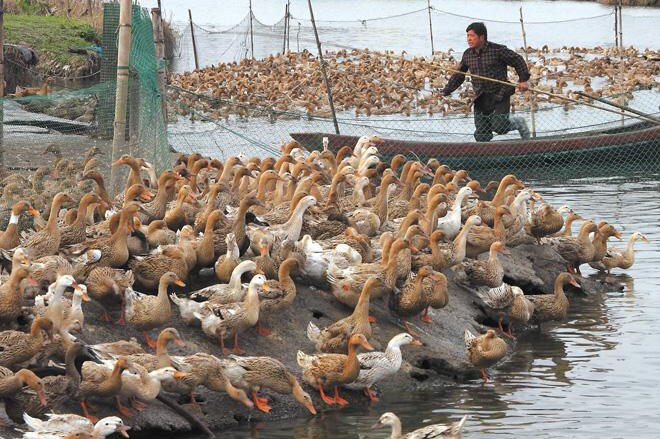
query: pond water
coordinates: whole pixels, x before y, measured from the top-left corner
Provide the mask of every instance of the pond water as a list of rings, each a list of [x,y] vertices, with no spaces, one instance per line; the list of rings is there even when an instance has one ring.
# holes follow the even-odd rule
[[[465,437],[611,437],[660,437],[660,394],[653,383],[660,370],[660,355],[657,342],[657,322],[660,317],[660,277],[657,268],[660,263],[660,253],[658,216],[660,179],[635,182],[613,180],[603,183],[591,184],[575,181],[559,186],[540,183],[532,184],[553,205],[568,204],[586,218],[609,221],[622,231],[624,239],[637,230],[645,234],[651,242],[636,245],[635,265],[628,271],[615,270],[609,277],[624,288],[605,294],[572,298],[567,322],[546,326],[540,334],[535,329],[519,335],[512,357],[491,370],[494,381],[485,385],[480,382],[440,384],[430,392],[392,395],[384,394],[379,404],[323,412],[317,416],[277,422],[248,425],[221,433],[222,438],[367,438],[389,437],[385,431],[373,431],[369,428],[383,412],[393,411],[401,417],[405,432],[427,424],[456,421],[464,414],[470,414],[465,430]],[[587,268],[582,272],[591,276],[600,276]]]

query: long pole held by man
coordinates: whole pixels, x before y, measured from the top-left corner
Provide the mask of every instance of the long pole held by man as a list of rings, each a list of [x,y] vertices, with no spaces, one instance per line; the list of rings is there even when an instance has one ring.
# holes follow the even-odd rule
[[[469,49],[464,52],[458,68],[460,72],[469,72],[478,75],[503,81],[507,81],[507,66],[513,66],[519,78],[518,91],[528,91],[530,74],[524,59],[512,50],[503,45],[488,41],[486,25],[480,22],[470,23],[466,30]],[[522,139],[526,139],[531,136],[524,117],[509,117],[510,105],[510,98],[516,91],[515,87],[496,83],[481,79],[473,78],[472,83],[475,95],[474,100],[474,117],[475,129],[474,136],[477,142],[490,141],[495,133],[500,134],[505,134],[512,130],[518,130]],[[448,96],[460,86],[465,81],[465,73],[455,73],[451,77],[442,92],[444,96]]]

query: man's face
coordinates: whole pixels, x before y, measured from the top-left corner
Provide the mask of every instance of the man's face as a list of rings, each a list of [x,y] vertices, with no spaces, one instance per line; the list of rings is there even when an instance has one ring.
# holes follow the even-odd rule
[[[469,30],[467,33],[467,42],[469,47],[473,49],[481,47],[485,42],[487,37],[483,36],[478,36],[473,30]]]

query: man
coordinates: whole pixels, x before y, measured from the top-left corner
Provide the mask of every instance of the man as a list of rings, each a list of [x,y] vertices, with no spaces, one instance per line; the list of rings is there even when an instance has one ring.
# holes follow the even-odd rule
[[[529,88],[528,81],[530,75],[524,59],[506,46],[487,41],[487,30],[484,23],[476,22],[469,25],[466,30],[469,49],[464,52],[458,70],[465,72],[469,71],[474,74],[507,82],[507,66],[514,67],[519,78],[518,89],[524,91]],[[474,103],[474,121],[476,129],[474,133],[475,139],[479,142],[490,141],[493,137],[493,132],[504,134],[512,130],[518,130],[522,139],[526,139],[530,136],[526,121],[521,117],[509,118],[510,102],[510,96],[516,92],[514,87],[480,79],[473,78],[472,82],[475,94]],[[448,96],[464,82],[465,74],[455,73],[449,80],[442,92],[444,96]]]

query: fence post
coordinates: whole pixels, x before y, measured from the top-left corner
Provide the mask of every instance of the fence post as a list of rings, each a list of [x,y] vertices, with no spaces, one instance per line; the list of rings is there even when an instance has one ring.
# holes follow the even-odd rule
[[[162,21],[161,10],[158,8],[151,8],[151,15],[153,27],[153,32],[155,48],[155,52],[158,64],[158,68],[157,72],[158,78],[158,83],[161,99],[161,108],[165,129],[167,126],[167,112],[166,89],[166,77],[165,58],[164,39]]]
[[[288,4],[285,5],[284,23],[283,42],[283,47],[282,54],[284,55],[286,52],[286,48],[287,30],[287,26],[288,8]]]
[[[189,19],[191,35],[193,50],[195,65],[195,70],[199,70],[199,66],[197,50],[195,37],[193,23],[192,17],[190,8],[188,11]]]
[[[286,46],[286,50],[289,51],[290,49],[290,0],[287,0],[287,12],[286,29],[287,29],[286,33],[287,37]]]
[[[535,111],[536,95],[532,92],[531,99],[531,106],[530,104],[531,112],[530,111],[531,118],[531,125],[532,137],[536,137],[536,128]],[[522,32],[523,42],[524,46],[525,60],[527,64],[529,63],[527,49],[527,45],[526,34],[524,25],[522,5],[519,10],[520,12],[520,20]]]
[[[4,166],[4,103],[3,99],[5,95],[4,80],[4,0],[0,0],[0,166]]]
[[[251,55],[252,59],[255,59],[254,53],[254,49],[253,28],[253,19],[252,4],[252,0],[249,0],[249,8],[250,28],[250,37],[251,51]]]
[[[125,146],[126,115],[127,107],[129,72],[130,50],[131,38],[132,0],[120,0],[120,13],[119,36],[117,67],[116,97],[115,108],[115,114],[113,128],[113,136],[112,159],[114,162],[120,156]],[[119,175],[116,168],[111,168],[111,183],[110,188],[113,195],[117,193],[119,189]]]
[[[615,47],[619,48],[618,31],[618,5],[614,5],[614,27],[615,43]]]
[[[431,56],[435,55],[434,54],[434,44],[433,37],[432,20],[431,7],[430,0],[427,0],[428,9],[429,23],[430,34],[431,52]]]
[[[338,123],[336,116],[332,95],[331,87],[330,82],[325,69],[325,63],[323,58],[321,45],[316,26],[314,18],[312,5],[310,0],[308,0],[308,4],[310,13],[311,20],[314,32],[318,50],[321,72],[326,86],[328,97],[329,103],[332,115],[336,134],[340,134]]]
[[[618,25],[619,36],[618,40],[619,44],[619,53],[620,61],[619,65],[620,69],[620,84],[621,92],[624,93],[624,88],[623,84],[624,80],[624,72],[625,68],[624,61],[624,48],[623,43],[622,24],[622,0],[618,0]],[[621,126],[624,126],[624,113],[625,112],[621,111]]]

